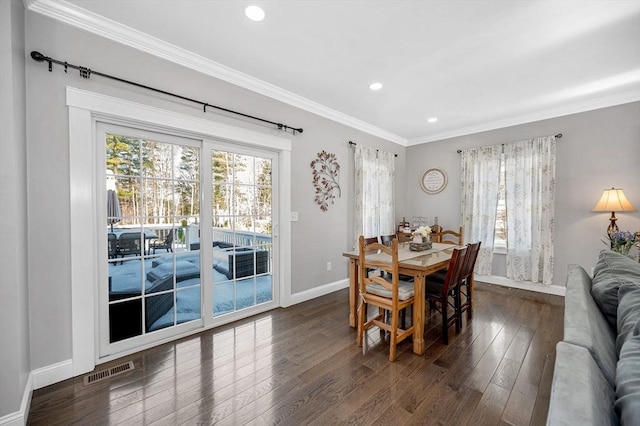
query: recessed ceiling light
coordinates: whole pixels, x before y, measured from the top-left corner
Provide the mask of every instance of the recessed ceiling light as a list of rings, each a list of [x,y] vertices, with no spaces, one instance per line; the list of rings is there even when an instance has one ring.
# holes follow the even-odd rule
[[[382,88],[382,84],[380,83],[373,83],[369,85],[369,88],[372,90],[380,90]]]
[[[263,20],[265,17],[265,13],[263,9],[257,6],[253,5],[252,6],[248,6],[245,10],[245,14],[250,20],[258,22]]]
[[[431,117],[427,119],[428,123],[434,123],[438,121],[438,118],[434,117]]]

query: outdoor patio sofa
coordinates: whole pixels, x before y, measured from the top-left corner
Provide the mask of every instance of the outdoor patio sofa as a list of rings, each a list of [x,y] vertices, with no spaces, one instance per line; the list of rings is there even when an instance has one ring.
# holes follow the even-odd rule
[[[256,275],[269,273],[269,254],[267,250],[233,246],[228,243],[215,241],[214,248],[213,282],[218,284],[214,286],[214,313],[221,313],[271,300],[271,280],[269,276],[257,277],[255,285],[249,278]],[[145,283],[146,287],[145,293],[149,295],[145,300],[145,313],[148,332],[160,329],[173,324],[173,293],[165,293],[154,296],[150,294],[171,290],[174,282],[174,258],[172,254],[153,258],[148,266]],[[178,290],[176,298],[177,316],[178,323],[184,322],[200,318],[200,294],[199,287],[183,290],[179,289],[200,284],[200,256],[199,247],[192,244],[190,252],[180,253],[175,256],[175,280]],[[130,303],[113,304],[110,308],[111,342],[141,334],[142,312],[139,299],[135,299]],[[109,300],[114,301],[141,295],[137,281],[113,280],[109,278]],[[234,278],[238,281],[228,281]],[[254,291],[257,297],[254,301]]]

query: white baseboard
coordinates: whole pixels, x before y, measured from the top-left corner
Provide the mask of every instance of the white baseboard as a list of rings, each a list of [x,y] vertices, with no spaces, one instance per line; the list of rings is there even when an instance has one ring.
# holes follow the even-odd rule
[[[33,379],[33,390],[38,389],[74,377],[73,370],[73,360],[67,360],[40,368],[32,371]]]
[[[289,299],[291,303],[289,306],[304,302],[312,299],[326,295],[345,288],[349,287],[349,278],[330,283],[297,293],[293,293]]]
[[[508,287],[521,289],[530,291],[561,296],[565,296],[566,287],[554,285],[546,285],[524,281],[517,281],[506,278],[506,277],[490,275],[481,275],[475,274],[475,281]]]
[[[19,411],[6,415],[0,418],[0,426],[24,426],[27,422],[33,390],[33,373],[29,373],[23,394],[23,395]]]

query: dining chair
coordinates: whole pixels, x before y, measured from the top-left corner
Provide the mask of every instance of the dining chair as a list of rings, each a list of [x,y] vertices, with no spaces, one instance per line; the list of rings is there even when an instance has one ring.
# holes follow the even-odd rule
[[[395,233],[388,235],[381,235],[380,237],[380,241],[383,245],[388,246],[390,246],[392,241],[395,239],[397,239],[397,234]]]
[[[458,317],[460,329],[462,325],[462,314],[465,310],[469,321],[472,316],[472,292],[471,288],[475,264],[480,248],[481,242],[471,243],[466,245],[467,251],[463,263],[463,268],[458,279],[458,284],[455,288],[456,310]],[[447,270],[441,270],[427,276],[426,279],[432,282],[442,285],[447,275]],[[461,298],[464,296],[464,304]],[[434,303],[431,301],[430,306]]]
[[[462,312],[467,311],[467,321],[471,320],[472,316],[472,290],[473,276],[475,265],[481,244],[481,242],[467,244],[467,252],[465,256],[463,269],[459,278],[459,284],[457,288],[458,306],[458,318],[461,328],[462,316]],[[462,303],[462,296],[464,296],[464,303]]]
[[[414,324],[406,329],[399,326],[399,311],[414,304],[414,284],[399,280],[398,253],[398,240],[393,240],[390,248],[377,242],[370,244],[365,244],[364,236],[359,237],[359,258],[360,264],[359,285],[360,305],[358,311],[358,329],[357,346],[362,347],[365,331],[374,326],[389,332],[390,338],[389,360],[393,362],[396,358],[396,345],[414,334]],[[370,268],[379,269],[388,273],[381,276],[368,277],[365,271]],[[377,306],[379,310],[375,317],[368,319],[367,309],[369,305]],[[391,314],[390,323],[385,322],[385,315],[387,311]],[[377,253],[389,255],[387,259],[380,259]]]
[[[455,324],[456,333],[460,332],[461,327],[459,319],[459,299],[456,287],[458,286],[464,263],[467,247],[459,249],[454,249],[444,281],[440,282],[431,275],[425,277],[426,282],[425,295],[430,307],[434,308],[440,312],[442,319],[442,336],[444,344],[448,344],[448,330],[450,325]],[[453,315],[449,317],[449,307],[453,308]]]
[[[460,227],[458,232],[451,230],[444,230],[435,234],[435,242],[448,244],[463,245],[464,241],[463,236],[463,227]]]

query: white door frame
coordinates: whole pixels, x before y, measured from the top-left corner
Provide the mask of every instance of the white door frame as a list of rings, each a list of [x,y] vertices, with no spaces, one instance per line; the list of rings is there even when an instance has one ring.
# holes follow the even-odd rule
[[[291,185],[291,140],[214,122],[188,115],[173,112],[113,97],[67,86],[66,94],[69,111],[70,163],[70,198],[72,325],[72,372],[75,377],[93,370],[97,364],[112,359],[108,358],[98,359],[98,314],[97,310],[98,254],[98,244],[96,240],[97,218],[96,181],[97,177],[96,162],[97,149],[105,149],[96,140],[96,121],[133,126],[151,127],[159,131],[174,132],[196,138],[224,140],[277,152],[280,176],[278,207],[280,219],[277,224],[279,239],[279,271],[274,271],[279,277],[280,306],[288,306],[291,302],[291,225],[289,221]],[[159,341],[148,346],[154,346],[165,342]],[[119,358],[127,353],[118,353]]]

